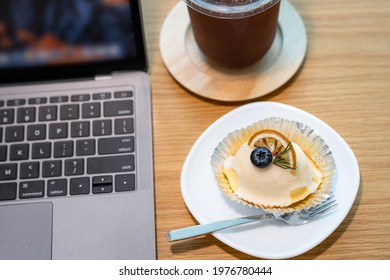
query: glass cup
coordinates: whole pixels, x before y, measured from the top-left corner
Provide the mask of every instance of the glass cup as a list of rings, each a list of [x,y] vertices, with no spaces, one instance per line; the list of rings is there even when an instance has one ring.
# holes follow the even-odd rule
[[[234,68],[245,67],[253,64],[263,57],[272,45],[277,30],[277,26],[280,4],[280,0],[183,0],[187,5],[193,32],[197,45],[203,53],[210,61],[225,67]]]

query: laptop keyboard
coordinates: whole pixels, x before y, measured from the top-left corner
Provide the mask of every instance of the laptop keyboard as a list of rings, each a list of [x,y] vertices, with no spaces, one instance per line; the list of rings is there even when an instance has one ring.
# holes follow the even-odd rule
[[[65,196],[86,195],[132,191],[136,190],[135,177],[135,146],[133,100],[133,89],[122,89],[117,91],[82,94],[71,94],[48,97],[40,97],[0,100],[0,201]]]

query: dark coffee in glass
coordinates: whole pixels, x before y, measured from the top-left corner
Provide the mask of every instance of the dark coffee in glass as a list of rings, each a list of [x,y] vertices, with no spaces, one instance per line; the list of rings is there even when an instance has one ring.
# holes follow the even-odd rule
[[[211,62],[221,66],[234,68],[250,66],[262,58],[272,45],[277,30],[280,0],[183,0],[187,4],[193,32],[197,43],[200,49]]]

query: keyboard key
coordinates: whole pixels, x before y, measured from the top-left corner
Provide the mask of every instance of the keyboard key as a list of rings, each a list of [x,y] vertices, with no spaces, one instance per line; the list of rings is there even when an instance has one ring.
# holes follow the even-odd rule
[[[11,99],[13,100],[8,100],[7,102],[7,106],[21,106],[26,104],[26,100],[24,99]]]
[[[23,160],[28,159],[29,155],[29,144],[15,144],[10,146],[10,160]]]
[[[62,175],[62,161],[60,160],[56,160],[52,161],[44,161],[42,164],[42,177],[58,177]]]
[[[89,101],[90,99],[90,95],[88,94],[81,94],[77,95],[73,95],[71,98],[71,101],[74,102],[80,102]]]
[[[17,175],[17,165],[16,163],[14,164],[0,164],[0,181],[12,180],[16,179]]]
[[[10,108],[11,109],[1,109],[0,112],[0,124],[10,124],[14,122],[14,109]]]
[[[29,108],[18,108],[17,113],[17,122],[20,123],[35,122],[36,109],[33,107]]]
[[[119,156],[105,157],[87,158],[87,174],[93,174],[112,173],[123,172],[134,171],[135,169],[134,159],[134,155],[123,155]]]
[[[115,176],[115,190],[116,192],[129,191],[134,191],[135,189],[135,174],[122,174],[124,175],[119,175]]]
[[[82,177],[80,178],[74,178],[70,179],[70,194],[72,195],[89,194],[90,192],[90,178],[88,177]]]
[[[61,141],[59,142],[55,142],[54,145],[54,156],[55,158],[72,157],[73,155],[73,141]]]
[[[71,127],[71,137],[86,137],[90,136],[90,125],[89,121],[84,121],[80,122],[72,122]]]
[[[0,161],[6,161],[7,159],[7,146],[3,145],[4,146],[0,146]]]
[[[44,106],[39,108],[39,121],[52,121],[57,120],[57,107],[55,106]]]
[[[123,118],[119,119],[115,119],[115,134],[119,134],[117,135],[124,134],[129,134],[134,133],[134,119],[132,118]]]
[[[49,125],[49,138],[52,139],[56,139],[67,138],[68,136],[68,123],[54,123]]]
[[[113,101],[105,102],[104,105],[104,116],[109,117],[115,116],[119,116],[132,115],[133,113],[133,101],[131,100],[122,100],[118,101]]]
[[[127,91],[118,91],[114,93],[115,98],[129,98],[133,96],[133,92],[129,90]]]
[[[19,199],[34,198],[44,197],[45,183],[44,181],[29,181],[27,182],[20,182],[19,187]]]
[[[100,103],[96,103],[86,103],[82,104],[82,118],[96,118],[100,117]]]
[[[79,156],[94,155],[95,153],[95,139],[87,139],[83,140],[80,140],[76,141],[76,155]]]
[[[55,179],[51,180],[48,180],[47,185],[47,196],[49,197],[62,196],[66,196],[67,194],[67,180],[65,179]]]
[[[103,92],[101,93],[97,93],[93,94],[93,99],[95,100],[99,100],[110,99],[111,97],[111,93],[109,92]]]
[[[56,97],[51,97],[50,99],[50,103],[65,103],[69,101],[69,97],[67,96],[54,96]]]
[[[28,100],[28,104],[32,105],[45,104],[47,103],[47,98],[43,97],[38,97],[36,98],[31,98]]]
[[[1,183],[0,186],[0,201],[3,200],[15,200],[17,195],[17,183],[13,183],[13,182],[11,183]]]
[[[8,142],[14,142],[23,141],[24,139],[24,126],[9,126],[11,127],[6,127],[5,134],[5,141]]]
[[[67,105],[62,105],[60,108],[60,119],[63,120],[67,120],[78,119],[79,117],[79,105],[77,104],[71,104]]]
[[[111,193],[113,190],[113,180],[112,176],[94,176],[92,180],[92,191],[94,194],[105,193]]]
[[[94,176],[92,179],[92,184],[95,186],[101,185],[112,184],[113,182],[113,177],[111,175],[108,175],[104,176]]]
[[[31,141],[38,140],[42,140],[46,138],[46,125],[44,124],[38,124],[36,125],[29,125],[27,128],[27,140],[33,140]]]
[[[32,159],[39,159],[50,158],[51,156],[51,143],[49,142],[45,142],[43,143],[33,143],[32,146]]]
[[[71,159],[65,160],[65,175],[69,176],[80,175],[84,174],[84,159],[82,158],[74,158],[76,159]]]
[[[134,137],[132,136],[126,136],[128,137],[107,138],[103,138],[98,140],[98,153],[101,154],[110,154],[127,153],[134,152]]]
[[[20,178],[23,179],[27,179],[38,178],[39,176],[39,162],[24,162],[20,164]]]
[[[107,119],[109,120],[97,120],[93,122],[93,135],[96,136],[111,135],[111,120]]]
[[[93,194],[110,193],[113,191],[113,187],[112,184],[109,184],[107,185],[93,186],[92,190]]]

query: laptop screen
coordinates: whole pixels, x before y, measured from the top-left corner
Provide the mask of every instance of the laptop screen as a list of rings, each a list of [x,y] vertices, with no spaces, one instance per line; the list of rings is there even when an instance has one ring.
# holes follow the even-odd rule
[[[135,0],[2,0],[0,4],[0,82],[5,83],[49,79],[56,79],[79,78],[109,73],[118,70],[146,70],[146,61],[139,1]]]

